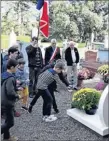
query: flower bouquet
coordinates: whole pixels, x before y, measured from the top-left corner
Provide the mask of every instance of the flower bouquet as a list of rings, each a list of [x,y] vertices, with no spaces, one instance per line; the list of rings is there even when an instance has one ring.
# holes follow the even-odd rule
[[[85,68],[84,68],[80,70],[78,74],[78,87],[81,87],[83,82],[83,80],[84,80],[88,79],[89,75],[89,70]]]

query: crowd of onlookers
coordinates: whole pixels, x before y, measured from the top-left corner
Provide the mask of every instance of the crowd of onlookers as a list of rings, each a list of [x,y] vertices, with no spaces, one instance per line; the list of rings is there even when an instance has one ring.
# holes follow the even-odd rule
[[[1,132],[4,136],[4,140],[17,140],[17,138],[11,137],[9,132],[10,128],[14,125],[14,116],[20,116],[20,113],[17,112],[15,106],[16,101],[21,100],[22,104],[22,109],[27,110],[30,114],[32,111],[32,109],[39,97],[41,96],[43,100],[43,121],[48,122],[56,121],[57,117],[53,115],[51,115],[51,111],[52,105],[55,112],[55,113],[59,113],[59,111],[55,98],[54,92],[57,91],[57,83],[58,83],[64,87],[63,83],[65,84],[67,89],[70,91],[74,90],[72,89],[78,90],[77,85],[77,65],[79,61],[79,55],[78,50],[75,46],[75,44],[73,41],[69,41],[67,48],[63,51],[64,55],[61,54],[60,49],[60,48],[56,46],[56,39],[52,39],[51,41],[51,45],[45,49],[45,55],[43,59],[43,57],[41,49],[38,45],[38,39],[35,37],[33,37],[29,46],[26,47],[26,51],[28,58],[29,75],[29,79],[27,79],[26,74],[24,69],[25,63],[28,60],[24,60],[23,54],[20,52],[20,48],[18,44],[13,46],[8,49],[8,54],[3,57],[1,53],[1,73],[2,71],[1,78],[1,107],[2,115],[5,119],[5,123],[1,126]],[[29,105],[28,104],[28,97],[33,98]],[[65,75],[65,72],[67,68],[67,75]]]

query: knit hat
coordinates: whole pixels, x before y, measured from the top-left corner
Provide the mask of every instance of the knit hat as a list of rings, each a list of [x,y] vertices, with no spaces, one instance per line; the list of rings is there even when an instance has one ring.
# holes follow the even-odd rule
[[[65,68],[65,62],[64,64],[63,60],[60,59],[56,61],[55,68],[58,68],[64,70]]]
[[[18,59],[18,64],[25,64],[25,60],[22,58],[20,59]]]

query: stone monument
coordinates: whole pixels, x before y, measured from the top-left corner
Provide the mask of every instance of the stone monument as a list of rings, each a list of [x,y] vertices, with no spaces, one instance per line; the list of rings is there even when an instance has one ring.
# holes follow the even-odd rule
[[[16,44],[16,38],[17,38],[13,28],[12,29],[12,30],[10,34],[9,41],[9,47],[14,46],[12,45]]]
[[[81,123],[93,130],[99,134],[103,136],[109,135],[109,104],[108,106],[109,102],[109,84],[108,84],[101,95],[100,101],[99,102],[98,109],[95,114],[96,115],[88,115],[83,111],[75,108],[71,109],[68,109],[67,111],[67,115],[68,115]]]
[[[109,48],[108,45],[108,40],[109,38],[107,33],[105,36],[104,42],[104,46],[105,48]]]

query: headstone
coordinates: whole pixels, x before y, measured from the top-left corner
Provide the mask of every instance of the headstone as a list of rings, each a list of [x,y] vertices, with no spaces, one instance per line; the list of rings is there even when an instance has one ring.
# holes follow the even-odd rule
[[[65,59],[65,50],[66,50],[68,46],[68,42],[66,38],[63,43],[63,48],[61,49],[61,53],[62,59]]]
[[[105,48],[109,48],[108,45],[108,38],[109,40],[108,34],[105,35],[104,44]]]
[[[85,52],[85,61],[87,61],[96,62],[97,58],[97,52],[90,51],[86,51],[88,52]]]
[[[38,30],[35,26],[32,30],[32,34],[31,37],[37,37],[38,35]]]
[[[93,130],[99,134],[103,136],[109,135],[109,105],[108,107],[109,101],[109,91],[108,93],[109,84],[108,84],[101,95],[101,97],[99,103],[97,113],[96,111],[95,115],[88,115],[83,111],[75,108],[71,109],[68,109],[67,111],[67,115],[68,115],[81,123]]]
[[[9,41],[9,47],[14,46],[12,45],[16,44],[16,38],[17,38],[15,33],[12,27],[12,30],[10,34]]]
[[[93,44],[92,44],[94,40],[94,33],[92,31],[91,38],[91,47],[93,50]]]
[[[109,50],[106,48],[102,49],[99,49],[98,52],[98,57],[100,62],[104,63],[104,62],[108,63],[109,61]]]

